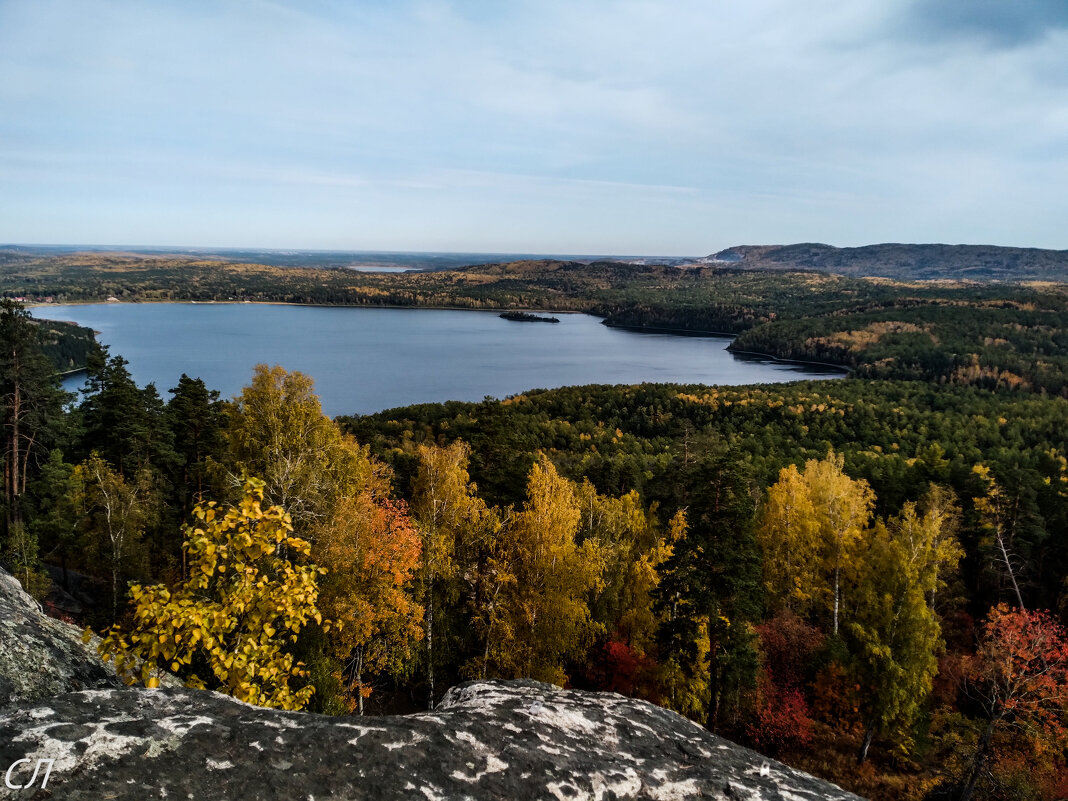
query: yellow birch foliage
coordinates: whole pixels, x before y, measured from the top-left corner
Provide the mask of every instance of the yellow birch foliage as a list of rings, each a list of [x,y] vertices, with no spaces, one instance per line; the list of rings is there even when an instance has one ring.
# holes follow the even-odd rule
[[[655,527],[655,515],[646,515],[637,490],[616,498],[599,494],[587,479],[577,487],[576,496],[581,513],[578,535],[583,545],[590,543],[600,555],[603,566],[602,581],[591,599],[591,612],[596,623],[604,627],[610,637],[626,644],[637,653],[646,653],[652,648],[658,621],[653,609],[652,594],[659,582],[658,567],[670,556],[671,546]]]
[[[788,608],[803,616],[811,611],[821,584],[820,567],[821,536],[809,486],[795,464],[780,470],[778,481],[768,490],[756,533],[763,555],[764,580],[768,607],[773,610]]]
[[[448,614],[458,605],[460,593],[458,574],[472,572],[471,558],[480,547],[492,517],[483,501],[477,497],[468,472],[469,446],[458,440],[445,447],[421,445],[417,447],[418,465],[412,488],[411,512],[418,526],[422,544],[422,557],[419,572],[419,598],[425,610],[425,665],[428,690],[428,705],[431,709],[436,699],[436,671],[452,638],[450,628],[456,616]]]
[[[876,497],[866,481],[851,479],[844,471],[844,456],[830,452],[824,460],[806,462],[804,477],[809,489],[812,505],[815,512],[821,543],[821,564],[823,575],[829,579],[829,587],[825,585],[824,594],[831,611],[833,634],[839,633],[842,604],[842,575],[850,563],[852,553],[871,519]]]
[[[99,647],[102,658],[114,661],[117,671],[127,682],[158,686],[161,670],[181,671],[195,659],[211,668],[213,680],[192,675],[187,678],[188,687],[211,686],[250,704],[292,710],[305,706],[315,689],[310,685],[294,690],[289,681],[308,675],[285,648],[311,619],[327,627],[317,607],[319,575],[325,571],[313,565],[295,565],[290,557],[308,557],[310,544],[294,536],[290,517],[280,506],[262,508],[264,482],[251,478],[246,481],[240,503],[224,512],[213,502],[196,506],[193,513],[197,523],[184,528],[191,577],[172,591],[163,585],[131,588],[133,619],[127,630],[115,625],[106,633]]]
[[[844,471],[844,457],[830,452],[824,460],[809,460],[800,474],[794,466],[780,473],[780,481],[770,489],[758,533],[765,555],[765,578],[766,588],[773,602],[802,612],[810,609],[823,609],[830,616],[832,633],[838,634],[843,604],[843,575],[850,563],[852,553],[871,519],[875,496],[866,481],[851,479]]]
[[[673,553],[671,534],[666,537],[658,537],[652,547],[640,553],[628,566],[622,586],[620,601],[621,613],[617,622],[617,631],[635,652],[641,654],[649,653],[654,650],[657,627],[660,621],[654,610],[654,592],[660,583],[660,567]]]
[[[457,540],[478,516],[480,501],[474,494],[474,486],[470,483],[467,468],[470,447],[458,439],[446,447],[419,445],[417,451],[419,462],[412,489],[411,512],[421,531],[423,542],[422,568],[427,582],[431,584],[437,578],[448,579],[455,569],[454,556]]]
[[[361,447],[350,437],[343,435],[337,424],[323,413],[311,378],[299,372],[288,372],[280,366],[268,367],[262,364],[256,366],[251,382],[229,407],[227,435],[231,473],[236,476],[255,475],[264,481],[264,497],[268,503],[280,505],[288,511],[301,534],[312,524],[329,518],[341,497],[354,495],[376,481],[376,467],[366,447]]]
[[[492,629],[497,634],[488,644],[488,660],[503,677],[525,677],[562,684],[566,681],[562,663],[581,652],[588,644],[596,628],[591,620],[587,597],[600,585],[602,569],[601,557],[592,541],[577,545],[576,538],[581,515],[573,484],[558,474],[553,464],[542,455],[528,476],[527,497],[523,509],[501,532],[498,547],[499,556],[513,580],[502,585],[502,598],[495,611]]]
[[[915,504],[909,501],[889,524],[876,523],[852,567],[856,612],[848,627],[856,657],[851,668],[860,690],[860,709],[870,732],[888,734],[894,743],[907,750],[911,746],[913,725],[931,689],[942,645],[940,623],[929,602],[946,573],[955,568],[963,552],[952,533],[948,507],[940,503],[928,503],[926,512],[919,512]]]

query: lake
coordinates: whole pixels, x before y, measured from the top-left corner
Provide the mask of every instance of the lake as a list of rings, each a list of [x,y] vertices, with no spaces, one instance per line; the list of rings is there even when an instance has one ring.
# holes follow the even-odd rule
[[[501,398],[531,389],[595,383],[622,384],[669,382],[733,385],[840,376],[842,371],[735,356],[726,350],[730,338],[681,336],[623,330],[602,325],[599,318],[580,314],[557,314],[559,324],[516,322],[500,319],[497,312],[414,309],[350,308],[260,304],[108,304],[37,306],[31,313],[40,318],[70,320],[98,331],[98,340],[129,361],[129,372],[140,385],[153,381],[164,398],[183,372],[202,379],[226,398],[239,394],[257,363],[277,364],[312,375],[327,415],[367,413],[409,404],[450,400],[480,401],[486,396]],[[85,376],[71,376],[64,381],[67,390],[81,387]]]

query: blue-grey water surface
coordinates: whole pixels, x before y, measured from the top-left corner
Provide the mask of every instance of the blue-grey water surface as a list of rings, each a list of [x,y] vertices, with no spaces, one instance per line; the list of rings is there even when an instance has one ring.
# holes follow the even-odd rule
[[[201,378],[227,398],[239,393],[258,363],[277,364],[312,375],[327,415],[366,413],[414,403],[454,400],[478,401],[487,396],[502,398],[530,389],[594,383],[676,382],[733,385],[841,375],[836,371],[735,356],[727,351],[728,338],[678,336],[608,328],[594,316],[558,313],[559,325],[501,320],[495,312],[418,309],[384,309],[245,304],[110,304],[38,306],[32,313],[41,318],[71,320],[99,331],[97,339],[128,360],[130,373],[140,385],[153,382],[164,397],[182,373]],[[82,386],[84,376],[69,376],[64,385],[70,390]]]

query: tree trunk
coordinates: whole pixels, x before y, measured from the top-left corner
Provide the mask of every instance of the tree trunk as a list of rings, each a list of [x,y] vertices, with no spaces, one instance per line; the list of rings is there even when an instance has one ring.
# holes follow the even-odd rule
[[[364,716],[364,700],[362,676],[363,650],[362,647],[357,650],[357,657],[355,671],[355,682],[357,690],[357,696],[358,716]]]
[[[858,751],[857,760],[858,765],[863,764],[866,760],[871,743],[873,739],[875,728],[874,724],[869,724],[866,731],[860,747]]]
[[[970,769],[961,791],[958,801],[970,801],[976,784],[981,772],[992,737],[996,720],[991,719],[982,736]]]
[[[433,711],[435,704],[435,686],[434,663],[433,637],[434,615],[433,590],[433,582],[431,579],[427,600],[427,647],[428,669],[428,710]]]
[[[113,614],[112,615],[112,622],[117,621],[117,578],[119,570],[118,563],[113,561],[111,573],[112,573],[112,591],[111,589]]]
[[[840,577],[840,567],[836,565],[834,575],[834,594],[833,617],[833,634],[837,637],[839,630],[840,587],[839,583]]]
[[[997,544],[1001,552],[1003,562],[1016,596],[1019,608],[1022,610],[1026,609],[1023,601],[1021,592],[1015,577],[1014,571],[1012,567],[1007,549],[1004,541],[1004,537],[1003,533],[999,527],[996,537]]]

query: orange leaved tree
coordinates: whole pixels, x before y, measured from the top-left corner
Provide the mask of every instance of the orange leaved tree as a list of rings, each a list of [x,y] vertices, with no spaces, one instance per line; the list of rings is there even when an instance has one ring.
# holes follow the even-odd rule
[[[369,490],[340,500],[330,520],[316,531],[316,556],[328,569],[323,588],[322,608],[338,626],[330,637],[330,651],[342,663],[346,689],[351,699],[350,707],[363,714],[364,700],[371,692],[368,675],[401,666],[410,660],[412,647],[422,636],[423,609],[410,598],[408,590],[420,562],[420,538],[402,502],[375,497]]]

